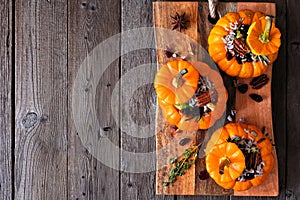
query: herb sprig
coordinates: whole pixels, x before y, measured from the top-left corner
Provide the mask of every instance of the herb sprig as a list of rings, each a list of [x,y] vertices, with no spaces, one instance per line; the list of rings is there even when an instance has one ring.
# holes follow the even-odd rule
[[[166,187],[175,182],[177,177],[179,176],[183,176],[184,175],[186,170],[190,169],[190,167],[194,164],[197,157],[198,156],[199,148],[201,145],[202,144],[198,144],[198,145],[190,147],[191,148],[186,149],[184,153],[179,157],[177,156],[173,158],[170,159],[170,164],[173,164],[174,166],[175,167],[171,169],[169,176],[169,180],[168,182],[164,182],[163,185],[164,186]]]

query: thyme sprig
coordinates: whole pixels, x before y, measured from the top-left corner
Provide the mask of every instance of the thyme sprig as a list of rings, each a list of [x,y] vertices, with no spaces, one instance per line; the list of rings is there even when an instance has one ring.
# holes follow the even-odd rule
[[[164,186],[166,187],[175,182],[178,176],[182,176],[184,175],[186,170],[190,169],[190,167],[194,164],[197,157],[198,156],[199,148],[202,145],[200,144],[196,145],[195,145],[185,150],[183,154],[179,157],[177,156],[173,158],[170,159],[170,164],[174,165],[174,168],[171,169],[169,176],[169,180],[168,182],[164,182],[163,185]]]

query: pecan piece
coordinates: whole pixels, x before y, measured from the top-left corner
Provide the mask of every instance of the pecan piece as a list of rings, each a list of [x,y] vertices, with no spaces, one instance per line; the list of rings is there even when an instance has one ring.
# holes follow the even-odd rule
[[[250,48],[247,45],[244,40],[240,38],[236,38],[233,42],[234,48],[234,50],[242,57],[246,56],[244,55],[250,52]]]
[[[268,83],[269,79],[266,74],[263,74],[259,76],[252,79],[251,83],[250,81],[250,85],[251,85],[253,89],[259,89],[261,88]]]
[[[255,158],[254,156],[255,160],[254,158],[254,164],[253,169],[257,169],[258,166],[262,161],[261,155],[259,153],[255,153]]]
[[[241,92],[243,94],[245,94],[248,90],[248,85],[246,84],[239,84],[241,85],[237,85],[239,86],[237,87],[240,93]]]
[[[204,92],[206,93],[203,93],[195,97],[195,101],[197,102],[197,106],[202,107],[204,106],[211,101],[210,95],[209,92]]]
[[[202,107],[209,103],[213,100],[215,100],[217,98],[217,94],[215,90],[211,90],[209,91],[196,96],[195,99],[196,103],[197,101],[197,106],[200,107]]]

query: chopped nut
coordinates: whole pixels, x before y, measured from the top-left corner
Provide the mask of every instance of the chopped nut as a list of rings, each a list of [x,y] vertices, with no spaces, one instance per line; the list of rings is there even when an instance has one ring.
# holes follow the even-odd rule
[[[259,89],[261,88],[268,83],[269,79],[266,74],[263,74],[259,76],[252,79],[251,83],[250,81],[250,85],[251,85],[253,89]]]

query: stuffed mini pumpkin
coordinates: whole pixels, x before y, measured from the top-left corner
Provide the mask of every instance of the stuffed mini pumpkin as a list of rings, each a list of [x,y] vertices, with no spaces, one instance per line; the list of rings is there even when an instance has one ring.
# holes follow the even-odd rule
[[[260,75],[266,71],[269,65],[270,65],[276,60],[281,42],[280,41],[281,33],[272,22],[272,18],[260,12],[254,12],[250,10],[240,10],[242,11],[228,13],[220,19],[210,33],[208,40],[209,47],[208,48],[209,53],[215,62],[218,64],[219,68],[229,75],[244,78],[255,77]]]
[[[212,126],[223,114],[226,108],[227,96],[227,92],[223,84],[222,79],[217,71],[213,70],[207,65],[205,63],[199,62],[190,63],[186,61],[182,60],[178,60],[176,65],[181,65],[185,66],[192,65],[195,69],[196,72],[193,73],[198,73],[198,75],[196,88],[192,95],[187,95],[183,98],[174,89],[174,94],[175,98],[179,99],[185,99],[190,96],[188,100],[182,103],[177,100],[173,101],[169,101],[168,96],[165,99],[163,95],[160,95],[161,91],[160,81],[164,79],[159,78],[167,76],[160,71],[156,76],[154,84],[158,98],[158,103],[162,110],[162,112],[168,123],[177,126],[181,130],[190,131],[194,131],[200,129],[207,129]],[[174,61],[171,61],[162,67],[172,65]],[[171,80],[169,79],[174,79],[175,76],[166,78],[170,84]],[[194,75],[192,78],[195,79]]]
[[[256,126],[239,123],[230,123],[221,128],[216,130],[212,137],[214,141],[209,141],[210,145],[206,149],[207,153],[206,160],[206,166],[207,170],[216,183],[226,189],[233,189],[239,191],[246,190],[253,186],[257,186],[263,183],[269,172],[273,169],[274,163],[274,158],[272,152],[272,145],[270,141]]]

